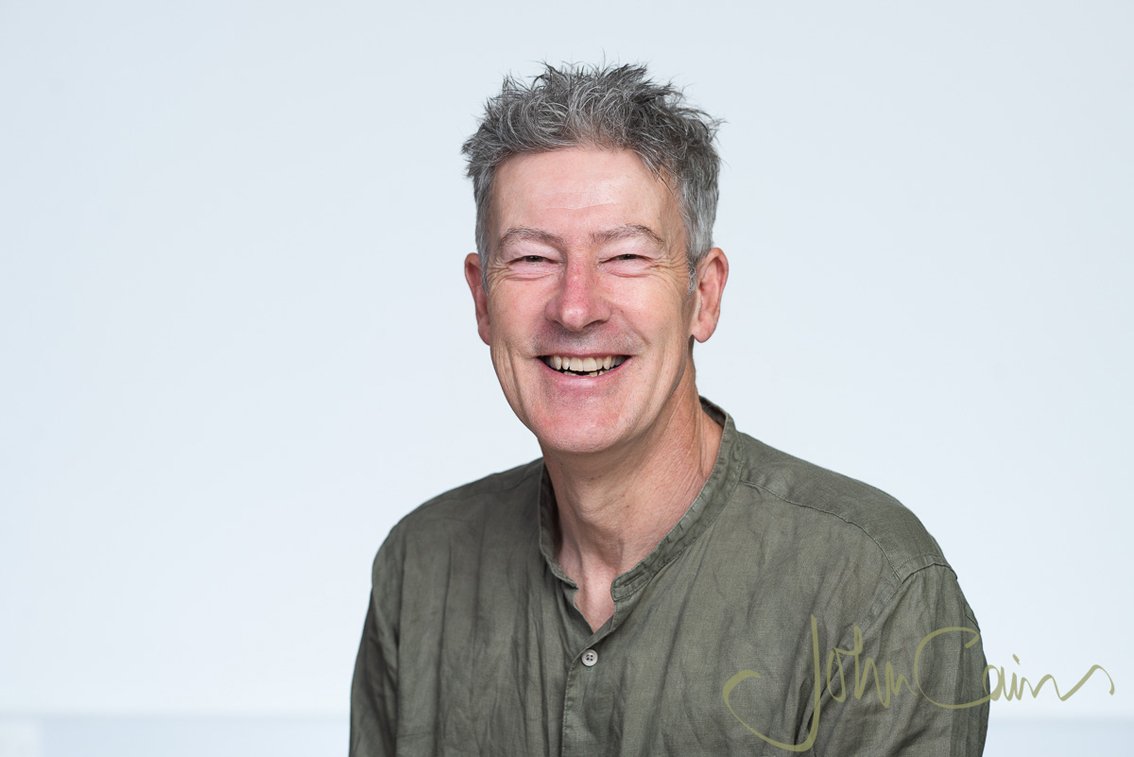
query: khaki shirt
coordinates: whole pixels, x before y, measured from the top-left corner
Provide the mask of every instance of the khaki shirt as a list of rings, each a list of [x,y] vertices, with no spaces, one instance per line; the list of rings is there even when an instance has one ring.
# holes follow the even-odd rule
[[[483,479],[437,497],[411,513],[393,529],[374,561],[372,592],[352,686],[351,757],[438,755],[789,755],[980,755],[989,714],[978,625],[939,547],[911,511],[876,489],[779,452],[736,430],[731,418],[706,401],[705,407],[725,428],[712,475],[681,521],[645,559],[613,582],[614,616],[595,633],[572,604],[576,587],[555,561],[555,498],[541,460]]]

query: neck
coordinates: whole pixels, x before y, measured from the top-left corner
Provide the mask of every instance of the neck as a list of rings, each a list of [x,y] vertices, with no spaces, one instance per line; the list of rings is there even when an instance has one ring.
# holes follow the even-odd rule
[[[560,538],[556,554],[562,567],[582,589],[605,586],[605,598],[609,597],[609,583],[647,556],[685,513],[713,470],[723,429],[705,413],[691,384],[687,392],[679,392],[680,400],[643,435],[622,449],[593,456],[566,456],[545,452],[545,460],[557,501]]]

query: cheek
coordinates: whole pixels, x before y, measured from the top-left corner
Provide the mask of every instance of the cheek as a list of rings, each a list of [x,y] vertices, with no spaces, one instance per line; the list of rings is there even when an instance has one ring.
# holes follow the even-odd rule
[[[513,331],[525,328],[530,328],[533,324],[532,318],[538,316],[546,302],[553,296],[553,290],[540,282],[516,282],[502,279],[495,286],[492,297],[488,300],[487,310],[495,328],[498,324],[508,330]]]
[[[655,296],[650,301],[642,303],[638,310],[640,317],[647,319],[652,325],[652,331],[666,339],[677,338],[684,340],[689,337],[693,330],[695,301],[683,291],[679,293],[667,290],[664,296]]]

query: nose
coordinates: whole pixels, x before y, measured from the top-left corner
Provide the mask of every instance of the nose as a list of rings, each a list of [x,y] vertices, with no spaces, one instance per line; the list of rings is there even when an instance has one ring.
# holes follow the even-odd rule
[[[558,278],[554,295],[548,302],[547,317],[571,331],[581,331],[592,325],[607,320],[610,315],[609,303],[605,294],[602,290],[598,272],[591,261],[575,259],[567,262]]]

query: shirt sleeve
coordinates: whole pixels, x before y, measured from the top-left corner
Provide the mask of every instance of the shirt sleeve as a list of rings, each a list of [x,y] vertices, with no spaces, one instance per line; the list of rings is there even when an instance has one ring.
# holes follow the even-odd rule
[[[825,654],[816,757],[855,755],[918,757],[974,757],[982,754],[987,728],[989,701],[984,654],[978,625],[949,566],[933,563],[909,574],[863,629],[854,628],[835,651]]]
[[[390,574],[382,565],[389,551],[385,544],[374,563],[374,581],[355,666],[351,690],[350,742],[349,757],[391,757],[395,756],[398,712],[397,681],[397,636],[391,608],[396,607],[398,587],[387,585]]]

